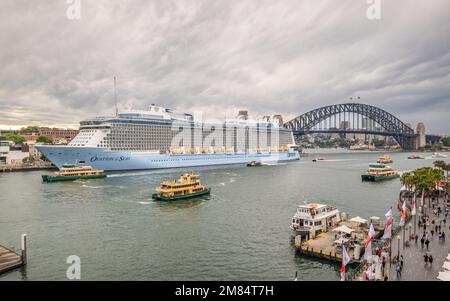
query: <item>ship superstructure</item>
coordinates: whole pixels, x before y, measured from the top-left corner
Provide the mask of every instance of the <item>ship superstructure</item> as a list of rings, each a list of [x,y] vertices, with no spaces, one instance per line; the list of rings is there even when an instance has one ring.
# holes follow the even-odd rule
[[[245,163],[253,161],[276,161],[295,160],[299,159],[291,130],[280,127],[281,116],[265,117],[260,120],[249,120],[246,111],[241,111],[237,118],[228,119],[221,123],[204,122],[196,120],[194,115],[185,113],[181,114],[168,109],[152,105],[148,110],[132,110],[123,112],[111,117],[98,117],[80,122],[80,133],[66,146],[38,146],[39,150],[58,167],[67,164],[86,164],[105,170],[124,170],[224,164]]]

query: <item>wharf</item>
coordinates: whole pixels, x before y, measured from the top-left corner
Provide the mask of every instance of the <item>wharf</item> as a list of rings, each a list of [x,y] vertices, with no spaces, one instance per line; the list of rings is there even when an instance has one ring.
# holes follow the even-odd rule
[[[20,267],[24,265],[24,261],[22,260],[22,256],[19,255],[10,249],[0,245],[0,274],[1,274],[7,271]]]
[[[342,252],[340,244],[335,244],[336,239],[339,239],[338,235],[334,232],[329,231],[320,233],[317,237],[301,242],[296,241],[296,252],[300,254],[313,257],[326,259],[332,261],[338,262],[342,261]],[[364,250],[364,243],[368,235],[368,228],[366,225],[358,224],[354,222],[347,221],[339,222],[339,226],[346,226],[355,230],[351,235],[351,247],[347,246],[347,252],[352,262],[361,262],[362,254]],[[355,257],[355,247],[357,244],[360,248],[358,253]],[[375,237],[377,237],[381,234],[380,230],[376,228],[375,231],[376,232]]]
[[[3,172],[3,173],[12,172],[24,172],[29,171],[48,170],[57,170],[57,167],[56,167],[52,165],[30,166],[14,165],[0,165],[0,173]]]
[[[4,273],[13,269],[23,266],[27,265],[27,235],[22,233],[21,240],[21,256],[14,251],[4,246],[0,245],[0,274]]]

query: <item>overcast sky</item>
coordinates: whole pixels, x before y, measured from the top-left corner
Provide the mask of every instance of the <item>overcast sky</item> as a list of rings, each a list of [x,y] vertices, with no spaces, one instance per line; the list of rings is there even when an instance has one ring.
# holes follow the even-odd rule
[[[274,1],[254,0],[160,1],[138,0],[81,0],[81,19],[71,21],[67,16],[68,0],[0,0],[0,128],[29,124],[75,126],[81,119],[114,114],[113,75],[118,77],[119,110],[127,107],[144,108],[153,103],[180,111],[203,110],[209,117],[233,116],[238,109],[248,109],[251,115],[281,113],[286,120],[323,105],[348,102],[350,96],[361,96],[361,102],[381,107],[414,126],[420,121],[425,122],[429,133],[450,133],[450,1],[381,0],[381,20],[368,20],[366,13],[368,6],[366,0],[288,0]]]

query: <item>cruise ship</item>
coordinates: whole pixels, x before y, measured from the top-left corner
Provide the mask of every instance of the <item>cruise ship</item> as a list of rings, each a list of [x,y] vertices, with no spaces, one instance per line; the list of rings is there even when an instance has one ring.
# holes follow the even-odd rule
[[[260,119],[250,120],[247,111],[240,111],[237,117],[220,122],[209,122],[197,121],[195,115],[175,112],[170,109],[153,105],[147,110],[130,110],[119,113],[112,117],[98,117],[80,122],[80,132],[67,146],[44,145],[35,147],[55,165],[60,168],[67,164],[88,165],[96,169],[108,171],[137,170],[172,168],[232,164],[242,164],[254,161],[263,163],[288,161],[300,159],[297,147],[291,130],[282,127],[282,119],[280,115],[266,116]]]

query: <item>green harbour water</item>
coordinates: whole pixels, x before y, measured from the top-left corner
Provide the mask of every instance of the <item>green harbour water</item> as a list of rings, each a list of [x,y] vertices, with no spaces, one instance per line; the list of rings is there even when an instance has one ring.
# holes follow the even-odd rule
[[[330,160],[313,163],[314,154],[298,162],[252,168],[237,165],[189,169],[199,173],[204,184],[212,187],[211,195],[196,199],[173,202],[157,202],[152,199],[153,189],[162,181],[176,178],[187,169],[181,169],[115,173],[103,179],[45,184],[41,181],[42,172],[12,173],[0,174],[0,244],[19,250],[21,233],[28,233],[28,267],[0,275],[0,280],[66,280],[67,257],[74,254],[81,258],[81,280],[293,280],[297,270],[299,280],[339,280],[339,266],[326,261],[296,256],[290,240],[290,221],[298,205],[307,200],[334,205],[351,216],[358,215],[367,219],[373,216],[383,217],[388,208],[395,205],[401,185],[399,179],[379,183],[361,182],[361,174],[382,154],[375,152],[344,152],[321,154]],[[402,172],[434,164],[428,153],[426,160],[408,160],[409,153],[390,153],[395,162],[389,165]]]

